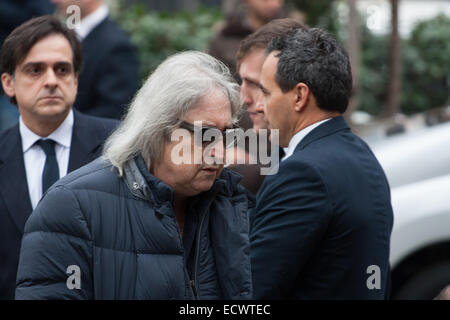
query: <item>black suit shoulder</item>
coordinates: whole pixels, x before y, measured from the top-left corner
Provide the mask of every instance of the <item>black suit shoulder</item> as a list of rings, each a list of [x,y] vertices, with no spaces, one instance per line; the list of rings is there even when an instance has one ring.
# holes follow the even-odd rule
[[[75,111],[77,115],[78,119],[78,121],[85,123],[90,126],[93,130],[100,131],[105,131],[103,130],[109,131],[114,130],[120,123],[120,121],[115,119],[109,118],[100,117],[84,114],[80,112]]]
[[[3,157],[6,156],[5,151],[11,149],[11,144],[20,142],[20,138],[19,125],[17,122],[17,124],[9,128],[0,131],[0,161],[1,163]]]
[[[107,52],[119,46],[123,47],[127,47],[131,49],[135,50],[135,47],[130,40],[129,34],[122,29],[121,29],[119,25],[108,17],[103,21],[95,28],[89,34],[83,42],[83,47],[90,46],[92,43],[98,51],[103,52]]]
[[[18,124],[15,125],[6,129],[0,131],[0,146],[4,145],[7,141],[6,141],[11,134],[13,134],[14,131],[17,131],[18,133]]]
[[[101,23],[94,28],[82,42],[84,64],[79,77],[79,81],[77,98],[74,105],[76,109],[88,114],[97,116],[120,119],[123,115],[133,96],[138,88],[139,70],[139,61],[136,48],[132,43],[128,34],[119,27],[115,22],[106,17]]]
[[[310,143],[302,149],[298,150],[287,160],[294,161],[300,161],[314,167],[326,176],[327,173],[334,172],[342,173],[341,169],[347,168],[352,170],[359,169],[363,169],[363,164],[374,167],[378,170],[382,170],[375,156],[366,143],[360,138],[350,131],[342,131],[326,136],[325,136]]]
[[[83,138],[88,139],[92,138],[94,135],[100,141],[105,141],[113,131],[119,126],[120,122],[119,120],[88,115],[82,113],[74,110],[76,124],[75,129],[78,135],[83,136]]]

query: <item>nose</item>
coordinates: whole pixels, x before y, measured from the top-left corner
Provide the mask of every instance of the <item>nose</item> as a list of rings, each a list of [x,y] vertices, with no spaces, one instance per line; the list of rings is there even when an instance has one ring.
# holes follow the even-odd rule
[[[261,113],[264,114],[264,104],[262,103],[258,103],[255,108],[257,113]]]
[[[259,113],[264,113],[264,104],[265,104],[263,95],[261,94],[263,93],[259,93],[255,103],[255,111]]]
[[[47,73],[46,71],[45,84],[48,87],[55,87],[57,84],[57,78],[55,73],[53,69],[52,68],[48,68]]]
[[[250,107],[253,102],[253,100],[251,96],[250,91],[248,87],[244,82],[241,86],[240,95],[242,102],[248,107],[249,105]]]

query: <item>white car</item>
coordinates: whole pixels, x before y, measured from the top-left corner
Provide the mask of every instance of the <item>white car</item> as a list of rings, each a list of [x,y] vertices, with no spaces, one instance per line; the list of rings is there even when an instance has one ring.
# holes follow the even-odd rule
[[[447,123],[421,129],[412,133],[406,133],[381,140],[370,146],[384,169],[390,184],[392,197],[392,203],[394,214],[394,223],[391,241],[390,261],[392,270],[392,291],[391,298],[396,299],[433,299],[450,281],[450,123]]]

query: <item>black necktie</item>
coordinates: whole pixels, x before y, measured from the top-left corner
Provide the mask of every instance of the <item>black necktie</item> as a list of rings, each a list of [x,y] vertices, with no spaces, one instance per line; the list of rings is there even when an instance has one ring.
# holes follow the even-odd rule
[[[59,169],[55,152],[55,141],[49,139],[45,140],[40,140],[36,142],[44,151],[46,155],[46,159],[42,176],[42,193],[44,194],[51,185],[59,179]]]

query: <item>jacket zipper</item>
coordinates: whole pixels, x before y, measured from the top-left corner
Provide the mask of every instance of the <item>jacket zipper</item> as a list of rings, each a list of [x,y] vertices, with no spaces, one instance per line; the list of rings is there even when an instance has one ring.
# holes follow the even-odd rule
[[[198,295],[196,287],[195,282],[194,280],[190,280],[190,284],[193,292],[196,299],[198,299]]]
[[[191,284],[193,287],[194,295],[195,293],[197,300],[198,298],[197,278],[198,268],[198,263],[200,247],[200,243],[202,226],[206,216],[206,211],[202,216],[198,230],[197,237],[196,255],[195,259],[194,272],[194,280],[191,280]]]
[[[177,231],[180,241],[183,253],[183,265],[185,265],[184,254],[183,240],[181,235],[181,231],[175,216],[172,218],[174,219]],[[195,299],[198,299],[197,294],[197,289],[196,289],[194,280],[189,280],[191,288],[192,288],[194,295]],[[188,272],[185,271],[186,276],[189,278],[190,278]]]

